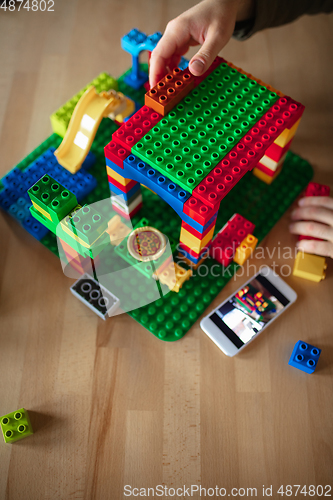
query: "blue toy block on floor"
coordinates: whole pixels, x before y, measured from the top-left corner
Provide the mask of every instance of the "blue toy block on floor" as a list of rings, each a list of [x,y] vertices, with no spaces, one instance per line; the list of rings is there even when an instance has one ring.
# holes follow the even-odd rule
[[[288,364],[305,372],[310,374],[314,372],[318,362],[321,351],[322,350],[305,342],[300,340],[296,344],[294,348],[290,359]]]

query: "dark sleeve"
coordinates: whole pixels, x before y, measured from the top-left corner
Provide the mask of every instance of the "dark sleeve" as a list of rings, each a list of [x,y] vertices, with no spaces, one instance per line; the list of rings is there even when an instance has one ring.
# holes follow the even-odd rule
[[[329,13],[333,11],[333,0],[255,0],[255,14],[254,18],[247,21],[237,22],[234,30],[233,37],[240,40],[244,40],[248,38],[258,31],[268,28],[275,27],[292,22],[303,14],[312,15],[322,13]]]

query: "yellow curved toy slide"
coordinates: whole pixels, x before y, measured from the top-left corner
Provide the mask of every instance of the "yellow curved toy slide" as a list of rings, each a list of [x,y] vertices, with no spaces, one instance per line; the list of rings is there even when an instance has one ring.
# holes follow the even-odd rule
[[[115,115],[119,112],[122,113],[126,107],[126,116],[134,111],[127,101],[131,101],[121,94],[114,91],[104,92],[101,94],[96,93],[95,87],[92,86],[87,89],[81,97],[76,106],[73,113],[65,135],[62,142],[54,154],[61,165],[73,174],[79,170],[89,151],[103,117]]]

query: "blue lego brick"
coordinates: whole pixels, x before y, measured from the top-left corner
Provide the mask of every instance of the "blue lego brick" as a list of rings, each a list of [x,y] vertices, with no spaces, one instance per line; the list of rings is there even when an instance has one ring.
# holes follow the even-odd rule
[[[124,82],[131,87],[136,90],[140,89],[143,85],[148,79],[148,75],[144,72],[138,71],[133,70],[132,72],[127,75],[124,79]],[[136,56],[133,56],[133,62],[132,60],[133,68],[137,66],[138,64],[138,57],[136,62],[134,62],[134,57]]]
[[[314,372],[318,362],[321,351],[322,350],[305,342],[300,340],[296,344],[291,355],[291,357],[288,364],[305,372],[310,374]]]
[[[183,214],[183,205],[191,195],[186,191],[178,186],[164,175],[161,174],[146,163],[131,153],[124,161],[124,169],[129,170],[131,175],[129,177],[143,184],[152,190],[171,206],[181,218]]]
[[[180,61],[178,65],[179,69],[183,70],[187,68],[188,66],[189,60],[188,60],[182,56]]]
[[[140,184],[136,184],[128,193],[125,193],[122,191],[117,187],[110,183],[109,182],[110,191],[115,194],[118,195],[122,196],[125,201],[127,201],[131,199],[140,189]]]
[[[201,261],[203,257],[207,254],[208,250],[207,251],[206,253],[204,252],[201,254],[199,258],[196,258],[190,254],[185,250],[181,248],[178,248],[179,253],[181,254],[193,263],[196,264]]]
[[[28,202],[25,198],[21,197],[17,201],[17,202],[12,204],[7,212],[12,216],[33,236],[39,241],[49,232],[47,228],[39,222],[32,217],[30,212],[31,202]]]
[[[92,191],[97,187],[97,180],[86,170],[94,165],[96,158],[94,154],[89,152],[85,161],[80,171],[73,175],[59,164],[54,154],[56,147],[50,147],[23,171],[16,167],[9,172],[2,180],[3,188],[0,192],[0,207],[12,216],[33,236],[40,241],[49,231],[45,226],[31,216],[30,210],[31,202],[27,192],[44,174],[50,174],[55,180],[74,193],[79,203]]]
[[[126,34],[121,38],[121,45],[124,50],[128,52],[133,56],[137,56],[144,50],[152,51],[154,49],[162,35],[159,31],[149,36],[139,30],[135,28]]]

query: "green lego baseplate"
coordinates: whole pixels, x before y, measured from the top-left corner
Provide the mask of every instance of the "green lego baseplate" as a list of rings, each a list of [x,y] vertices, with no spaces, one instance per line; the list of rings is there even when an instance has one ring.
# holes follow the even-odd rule
[[[103,91],[107,91],[111,89],[118,90],[118,81],[107,73],[103,72],[99,75],[62,106],[52,114],[50,118],[53,131],[63,138],[66,132],[72,114],[77,103],[86,90],[91,86],[95,86],[96,92],[99,93]]]
[[[109,245],[101,251],[104,268],[110,273],[109,289],[113,293],[120,291],[122,305],[130,307],[132,297],[150,297],[152,302],[129,312],[131,316],[157,337],[166,341],[174,341],[180,339],[196,321],[238,269],[238,264],[232,263],[226,270],[214,260],[207,258],[205,262],[206,268],[205,275],[200,277],[200,268],[189,281],[185,282],[179,293],[171,292],[153,279],[146,278],[117,255],[113,247]],[[254,234],[261,241],[311,180],[314,171],[309,163],[292,152],[288,152],[282,171],[272,185],[266,185],[249,171],[221,202],[215,232],[219,231],[229,218],[236,212],[251,220],[256,226]],[[132,220],[133,227],[143,218],[149,219],[149,224],[168,236],[169,240],[179,241],[181,222],[180,218],[167,203],[149,190],[142,188],[143,206]],[[89,172],[97,179],[98,185],[81,203],[88,205],[101,200],[111,199],[105,165],[104,146],[110,142],[113,133],[118,127],[115,123],[104,117],[90,149],[97,159]],[[57,134],[53,134],[16,166],[23,171],[36,159],[51,147],[58,148],[62,139]],[[145,92],[143,87],[138,91],[127,92],[122,81],[124,74],[118,81],[120,90],[142,105]],[[40,242],[59,257],[56,237],[51,231]],[[101,213],[109,219],[111,202],[101,204]],[[122,270],[115,279],[111,272],[115,270]],[[170,120],[174,119],[173,115],[169,114]],[[214,265],[214,273],[209,272]]]
[[[190,193],[226,155],[235,145],[254,125],[263,114],[279,99],[278,95],[223,62],[196,88],[187,96],[137,143],[132,148],[132,153],[146,162]]]
[[[28,413],[24,408],[0,417],[0,423],[4,439],[6,443],[12,443],[33,434],[33,431]]]

